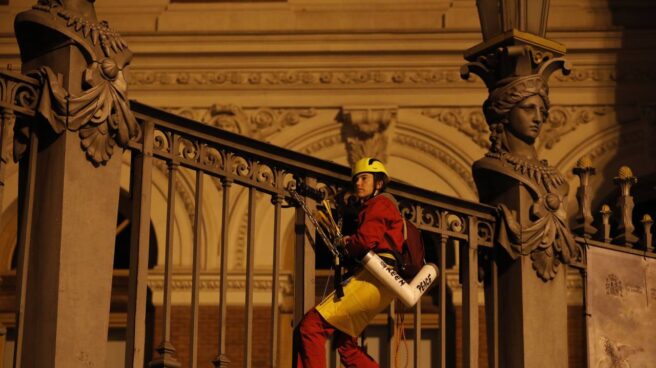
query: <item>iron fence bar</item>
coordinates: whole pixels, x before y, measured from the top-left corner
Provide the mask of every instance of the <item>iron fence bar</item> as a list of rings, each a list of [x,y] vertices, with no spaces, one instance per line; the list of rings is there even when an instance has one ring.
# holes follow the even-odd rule
[[[168,165],[169,170],[168,177],[167,214],[166,231],[165,266],[164,286],[163,315],[163,330],[162,334],[163,338],[162,342],[157,349],[159,356],[150,365],[154,367],[179,367],[180,363],[174,358],[175,349],[171,342],[171,297],[173,258],[173,237],[175,214],[175,202],[176,184],[175,179],[178,169],[178,163],[169,160]],[[175,140],[175,136],[172,139],[172,147],[176,147]]]
[[[202,171],[196,171],[196,177],[195,200],[194,228],[192,278],[191,323],[190,340],[191,342],[189,367],[193,368],[197,368],[198,348],[198,331],[199,309],[199,295],[200,273],[200,249],[202,216],[203,194],[203,186],[204,176]]]
[[[463,249],[465,253],[463,258],[461,258],[461,273],[463,277],[462,283],[463,287],[463,329],[462,327],[463,341],[462,349],[463,357],[463,368],[478,368],[478,362],[479,345],[478,326],[478,247],[477,242],[478,236],[476,218],[470,217],[468,220],[468,235],[469,241]]]
[[[439,320],[440,342],[440,368],[446,368],[446,295],[446,275],[442,274],[439,278],[439,291],[440,311]],[[446,249],[449,238],[443,235],[440,238],[440,243],[439,268],[443,273],[446,268]]]
[[[397,354],[396,348],[398,344],[397,328],[396,303],[396,299],[393,299],[388,309],[388,347],[389,345],[388,353],[388,360],[390,368],[395,366],[396,353]]]
[[[228,235],[230,214],[230,189],[232,185],[232,181],[223,177],[221,181],[223,194],[222,199],[222,208],[221,231],[220,267],[219,326],[219,335],[218,342],[219,350],[217,356],[213,362],[214,366],[218,368],[227,367],[230,363],[226,350],[226,333],[227,329],[226,325],[227,313],[227,275],[228,247],[229,239]]]
[[[132,156],[130,190],[132,219],[131,219],[129,280],[128,289],[128,306],[126,334],[125,367],[140,368],[144,366],[145,323],[146,317],[147,282],[150,239],[150,218],[152,175],[152,167],[153,123],[146,121],[143,126],[143,152],[132,151]]]
[[[308,239],[310,234],[312,234],[314,229],[306,220],[306,214],[298,207],[295,212],[295,258],[294,283],[294,327],[298,324],[304,315],[315,303],[315,265],[314,250]],[[311,209],[313,201],[310,198],[306,197],[306,201]]]
[[[279,308],[278,309],[280,287],[279,283],[280,271],[280,253],[281,217],[282,196],[277,195],[272,198],[274,202],[274,227],[273,250],[273,264],[272,287],[271,333],[271,367],[276,368],[278,365],[278,342]]]
[[[491,321],[488,325],[491,330],[492,337],[488,343],[488,344],[492,344],[492,348],[488,349],[492,354],[492,361],[491,368],[499,368],[499,314],[498,269],[497,263],[494,259],[491,263],[491,283],[492,297],[490,302],[491,312]]]
[[[245,327],[244,364],[245,368],[250,368],[252,365],[252,351],[253,323],[253,308],[254,276],[254,245],[255,231],[256,209],[256,197],[257,191],[252,187],[249,188],[248,207],[247,244],[246,294],[245,307],[246,305],[245,318],[246,325]]]
[[[330,349],[330,356],[329,363],[331,368],[338,368],[338,365],[342,365],[341,364],[339,360],[337,351],[333,350],[335,349]],[[332,344],[334,340],[329,342],[330,343]]]
[[[19,169],[20,183],[25,183],[21,185],[24,189],[19,199],[22,203],[19,203],[20,218],[18,238],[18,245],[17,294],[16,339],[14,350],[14,367],[22,368],[22,353],[24,342],[25,313],[30,251],[31,246],[33,213],[35,194],[38,144],[39,142],[37,134],[33,130],[30,134],[29,152],[27,157],[24,157]],[[28,166],[23,168],[24,162]]]
[[[6,108],[2,108],[0,112],[0,204],[2,203],[6,178],[6,167],[10,158],[8,152],[11,143],[10,139],[14,136],[8,133],[12,132],[16,117],[12,109]]]
[[[421,297],[415,306],[414,321],[414,328],[415,342],[413,350],[413,367],[417,368],[419,363],[420,353],[421,336],[422,328],[422,318],[421,301]]]
[[[174,238],[173,234],[175,225],[175,203],[176,185],[175,176],[177,175],[178,167],[177,163],[169,162],[168,184],[167,209],[166,240],[165,270],[164,291],[164,312],[163,337],[165,341],[170,341],[171,333],[171,292],[173,260],[173,244]]]

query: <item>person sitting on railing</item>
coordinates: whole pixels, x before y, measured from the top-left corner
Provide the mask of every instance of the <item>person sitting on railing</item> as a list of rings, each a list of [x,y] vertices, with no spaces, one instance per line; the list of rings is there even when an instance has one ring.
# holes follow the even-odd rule
[[[396,295],[366,270],[362,269],[346,281],[343,288],[344,296],[338,299],[334,292],[307,313],[295,330],[297,352],[294,363],[297,368],[326,368],[325,340],[335,333],[335,344],[340,355],[340,360],[345,367],[367,368],[380,366],[357,345],[357,338],[373,318],[390,304]],[[385,233],[398,245],[403,244],[403,219],[393,198],[390,194],[382,195],[389,180],[388,174],[382,162],[374,158],[363,158],[355,163],[352,171],[353,191],[362,205],[358,216],[358,228],[352,236],[346,236],[340,241],[350,256],[360,259],[371,250],[375,251],[389,266],[396,267],[396,261],[389,242],[385,238]]]

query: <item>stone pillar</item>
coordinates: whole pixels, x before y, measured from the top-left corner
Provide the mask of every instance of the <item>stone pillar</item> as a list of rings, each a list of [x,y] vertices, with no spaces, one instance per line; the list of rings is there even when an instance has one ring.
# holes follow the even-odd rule
[[[535,143],[546,120],[550,104],[547,81],[553,72],[559,70],[568,73],[570,68],[562,57],[566,50],[563,45],[544,38],[546,23],[546,7],[541,9],[538,2],[527,4],[512,0],[479,0],[477,4],[481,20],[484,42],[467,50],[464,57],[471,62],[462,67],[461,73],[464,78],[476,73],[485,83],[490,94],[482,107],[490,130],[490,148],[484,157],[475,162],[472,169],[481,202],[499,207],[499,213],[492,264],[487,264],[486,291],[486,307],[488,326],[499,329],[489,333],[489,346],[494,346],[494,337],[498,335],[498,363],[494,351],[489,351],[490,367],[517,368],[535,368],[568,367],[566,264],[582,263],[582,252],[568,227],[567,210],[569,187],[563,175],[538,156]],[[508,18],[507,14],[523,12],[521,16]],[[518,21],[510,24],[504,20]]]
[[[531,256],[520,256],[515,259],[509,256],[504,249],[498,248],[495,254],[498,272],[497,278],[498,284],[499,367],[510,368],[543,368],[568,366],[566,269],[562,264],[553,278],[547,281],[541,278],[536,271]],[[495,185],[496,195],[492,198],[481,198],[486,203],[495,205],[504,204],[513,213],[517,214],[519,222],[526,224],[529,220],[529,211],[534,202],[530,192],[522,183],[490,172],[485,172],[486,182]],[[485,288],[487,302],[492,291],[489,283]],[[492,316],[488,313],[487,320],[492,320]]]
[[[105,367],[114,249],[122,159],[120,146],[137,135],[138,128],[127,104],[123,71],[131,56],[124,42],[103,23],[97,22],[92,2],[78,0],[41,4],[17,16],[15,26],[23,64],[23,73],[36,73],[42,83],[36,119],[21,122],[20,132],[28,131],[39,137],[35,176],[25,175],[27,156],[21,159],[21,190],[29,179],[35,184],[33,215],[27,230],[31,235],[26,272],[24,315],[19,316],[23,331],[18,343],[21,348],[16,358],[22,367]]]

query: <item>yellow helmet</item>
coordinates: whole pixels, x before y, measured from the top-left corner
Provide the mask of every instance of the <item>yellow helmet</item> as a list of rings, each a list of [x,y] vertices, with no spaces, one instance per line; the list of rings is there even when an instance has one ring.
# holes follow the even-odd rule
[[[371,173],[375,173],[379,172],[385,174],[389,179],[389,175],[385,167],[381,161],[375,158],[366,157],[357,161],[354,165],[352,171],[352,178],[361,173],[365,173],[366,172]]]

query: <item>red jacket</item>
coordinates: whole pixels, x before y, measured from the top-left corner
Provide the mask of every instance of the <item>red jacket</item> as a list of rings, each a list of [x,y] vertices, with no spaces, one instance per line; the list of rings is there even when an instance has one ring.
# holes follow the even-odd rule
[[[377,253],[386,250],[390,250],[391,246],[383,234],[387,233],[393,240],[400,255],[402,250],[403,234],[403,220],[396,204],[389,198],[383,195],[378,195],[364,202],[358,216],[358,230],[348,240],[346,246],[350,254],[358,259],[364,256],[370,249]]]

